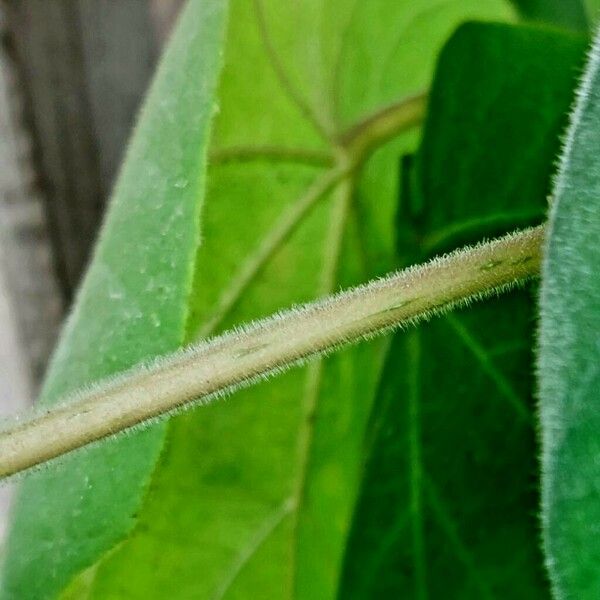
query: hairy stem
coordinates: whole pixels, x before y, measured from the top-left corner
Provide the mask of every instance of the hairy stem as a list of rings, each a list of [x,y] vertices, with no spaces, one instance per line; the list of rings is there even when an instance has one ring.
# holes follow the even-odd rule
[[[404,324],[410,324],[457,305],[497,292],[539,273],[544,227],[537,227],[458,251],[420,266],[394,273],[384,278],[302,307],[289,310],[230,332],[126,373],[43,413],[35,414],[8,427],[0,436],[0,476],[9,476],[154,418],[180,409],[194,402],[205,402],[320,354]]]

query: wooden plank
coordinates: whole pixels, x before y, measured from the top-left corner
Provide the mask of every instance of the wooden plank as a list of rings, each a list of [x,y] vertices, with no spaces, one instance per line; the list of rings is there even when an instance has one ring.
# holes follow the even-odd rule
[[[62,312],[62,305],[53,273],[50,249],[42,199],[36,188],[31,162],[31,142],[21,123],[19,98],[15,88],[12,65],[6,53],[0,51],[0,355],[0,414],[4,415],[21,410],[29,403],[42,374],[55,339]],[[0,33],[4,25],[0,13]]]
[[[4,4],[10,41],[18,64],[30,125],[34,135],[36,163],[46,202],[46,209],[54,248],[56,269],[64,296],[70,299],[88,258],[108,195],[141,99],[153,70],[158,52],[157,36],[149,11],[149,3],[143,0],[6,0]]]

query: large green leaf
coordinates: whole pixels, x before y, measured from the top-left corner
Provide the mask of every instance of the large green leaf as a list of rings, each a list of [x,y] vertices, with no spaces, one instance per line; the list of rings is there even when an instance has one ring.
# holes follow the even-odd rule
[[[548,598],[539,549],[536,521],[537,500],[531,365],[533,307],[528,290],[442,317],[409,333],[395,335],[369,429],[368,454],[360,499],[347,552],[341,598]],[[542,220],[554,161],[586,40],[535,28],[472,24],[462,27],[444,49],[438,67],[412,194],[403,198],[400,215],[399,259],[403,265],[458,246]]]
[[[589,14],[589,10],[586,4],[596,2],[596,0],[511,0],[525,17],[534,21],[558,25],[580,31],[588,30],[589,24],[588,18]]]
[[[555,186],[546,253],[542,274],[540,347],[538,368],[540,385],[542,434],[542,512],[545,548],[550,575],[558,598],[585,600],[600,597],[600,404],[600,156],[598,149],[600,130],[600,45],[597,37],[577,101]]]
[[[330,177],[329,157],[337,152],[336,134],[378,109],[428,88],[437,51],[458,23],[467,18],[508,18],[512,14],[503,2],[492,0],[403,0],[267,1],[233,0],[231,9],[205,216],[202,247],[199,251],[189,336],[201,325],[203,333],[219,330],[379,274],[392,266],[395,242],[393,217],[398,193],[397,155],[414,147],[415,136],[403,136],[378,151],[360,172],[338,183],[267,253],[263,248],[279,229],[281,218],[297,208],[314,182]],[[379,375],[384,341],[358,347],[238,394],[233,400],[207,407],[171,421],[168,440],[133,536],[89,573],[83,574],[72,587],[85,586],[90,598],[333,598],[336,594],[342,556],[357,488],[363,433]],[[236,287],[240,274],[251,273],[247,285]]]
[[[208,0],[189,4],[160,66],[129,149],[92,262],[48,372],[40,402],[51,404],[70,391],[126,368],[147,357],[173,350],[183,341],[188,297],[191,289],[193,260],[198,243],[199,210],[205,187],[205,161],[210,120],[214,112],[214,99],[225,16],[224,1]],[[70,579],[122,539],[134,525],[135,514],[163,444],[165,425],[161,424],[115,439],[65,458],[27,476],[19,490],[2,578],[1,598],[38,599],[55,597]]]

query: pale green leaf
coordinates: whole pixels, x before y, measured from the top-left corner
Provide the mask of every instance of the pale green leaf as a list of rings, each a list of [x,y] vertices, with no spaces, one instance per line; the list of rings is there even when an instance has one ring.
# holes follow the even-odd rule
[[[600,0],[584,0],[585,7],[587,12],[588,20],[593,26],[597,25],[598,21],[600,18]]]
[[[214,111],[214,93],[219,67],[219,56],[225,15],[224,2],[218,0],[191,3],[180,22],[156,76],[129,149],[93,259],[47,375],[40,402],[51,404],[68,392],[129,367],[143,359],[175,349],[183,341],[188,298],[191,286],[193,257],[197,247],[200,208],[205,186],[205,160],[210,121]],[[3,571],[0,598],[38,599],[55,597],[71,578],[124,538],[134,524],[136,512],[163,444],[166,425],[160,424],[108,441],[47,466],[27,476],[18,493]]]
[[[542,458],[543,484],[542,493],[544,541],[550,575],[558,598],[586,600],[600,597],[600,377],[600,154],[597,149],[600,136],[600,39],[597,38],[580,89],[555,186],[546,257],[542,275],[539,371],[543,449]]]

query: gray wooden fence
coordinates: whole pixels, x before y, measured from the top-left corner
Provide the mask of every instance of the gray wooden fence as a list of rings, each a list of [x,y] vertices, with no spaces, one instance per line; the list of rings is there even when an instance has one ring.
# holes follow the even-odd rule
[[[7,307],[0,323],[0,343],[5,349],[0,360],[19,365],[26,383],[18,389],[35,391],[55,340],[58,325],[69,304],[88,259],[116,173],[140,103],[181,0],[0,0],[0,273],[0,305]],[[4,381],[0,378],[2,389],[16,389],[14,380]]]

